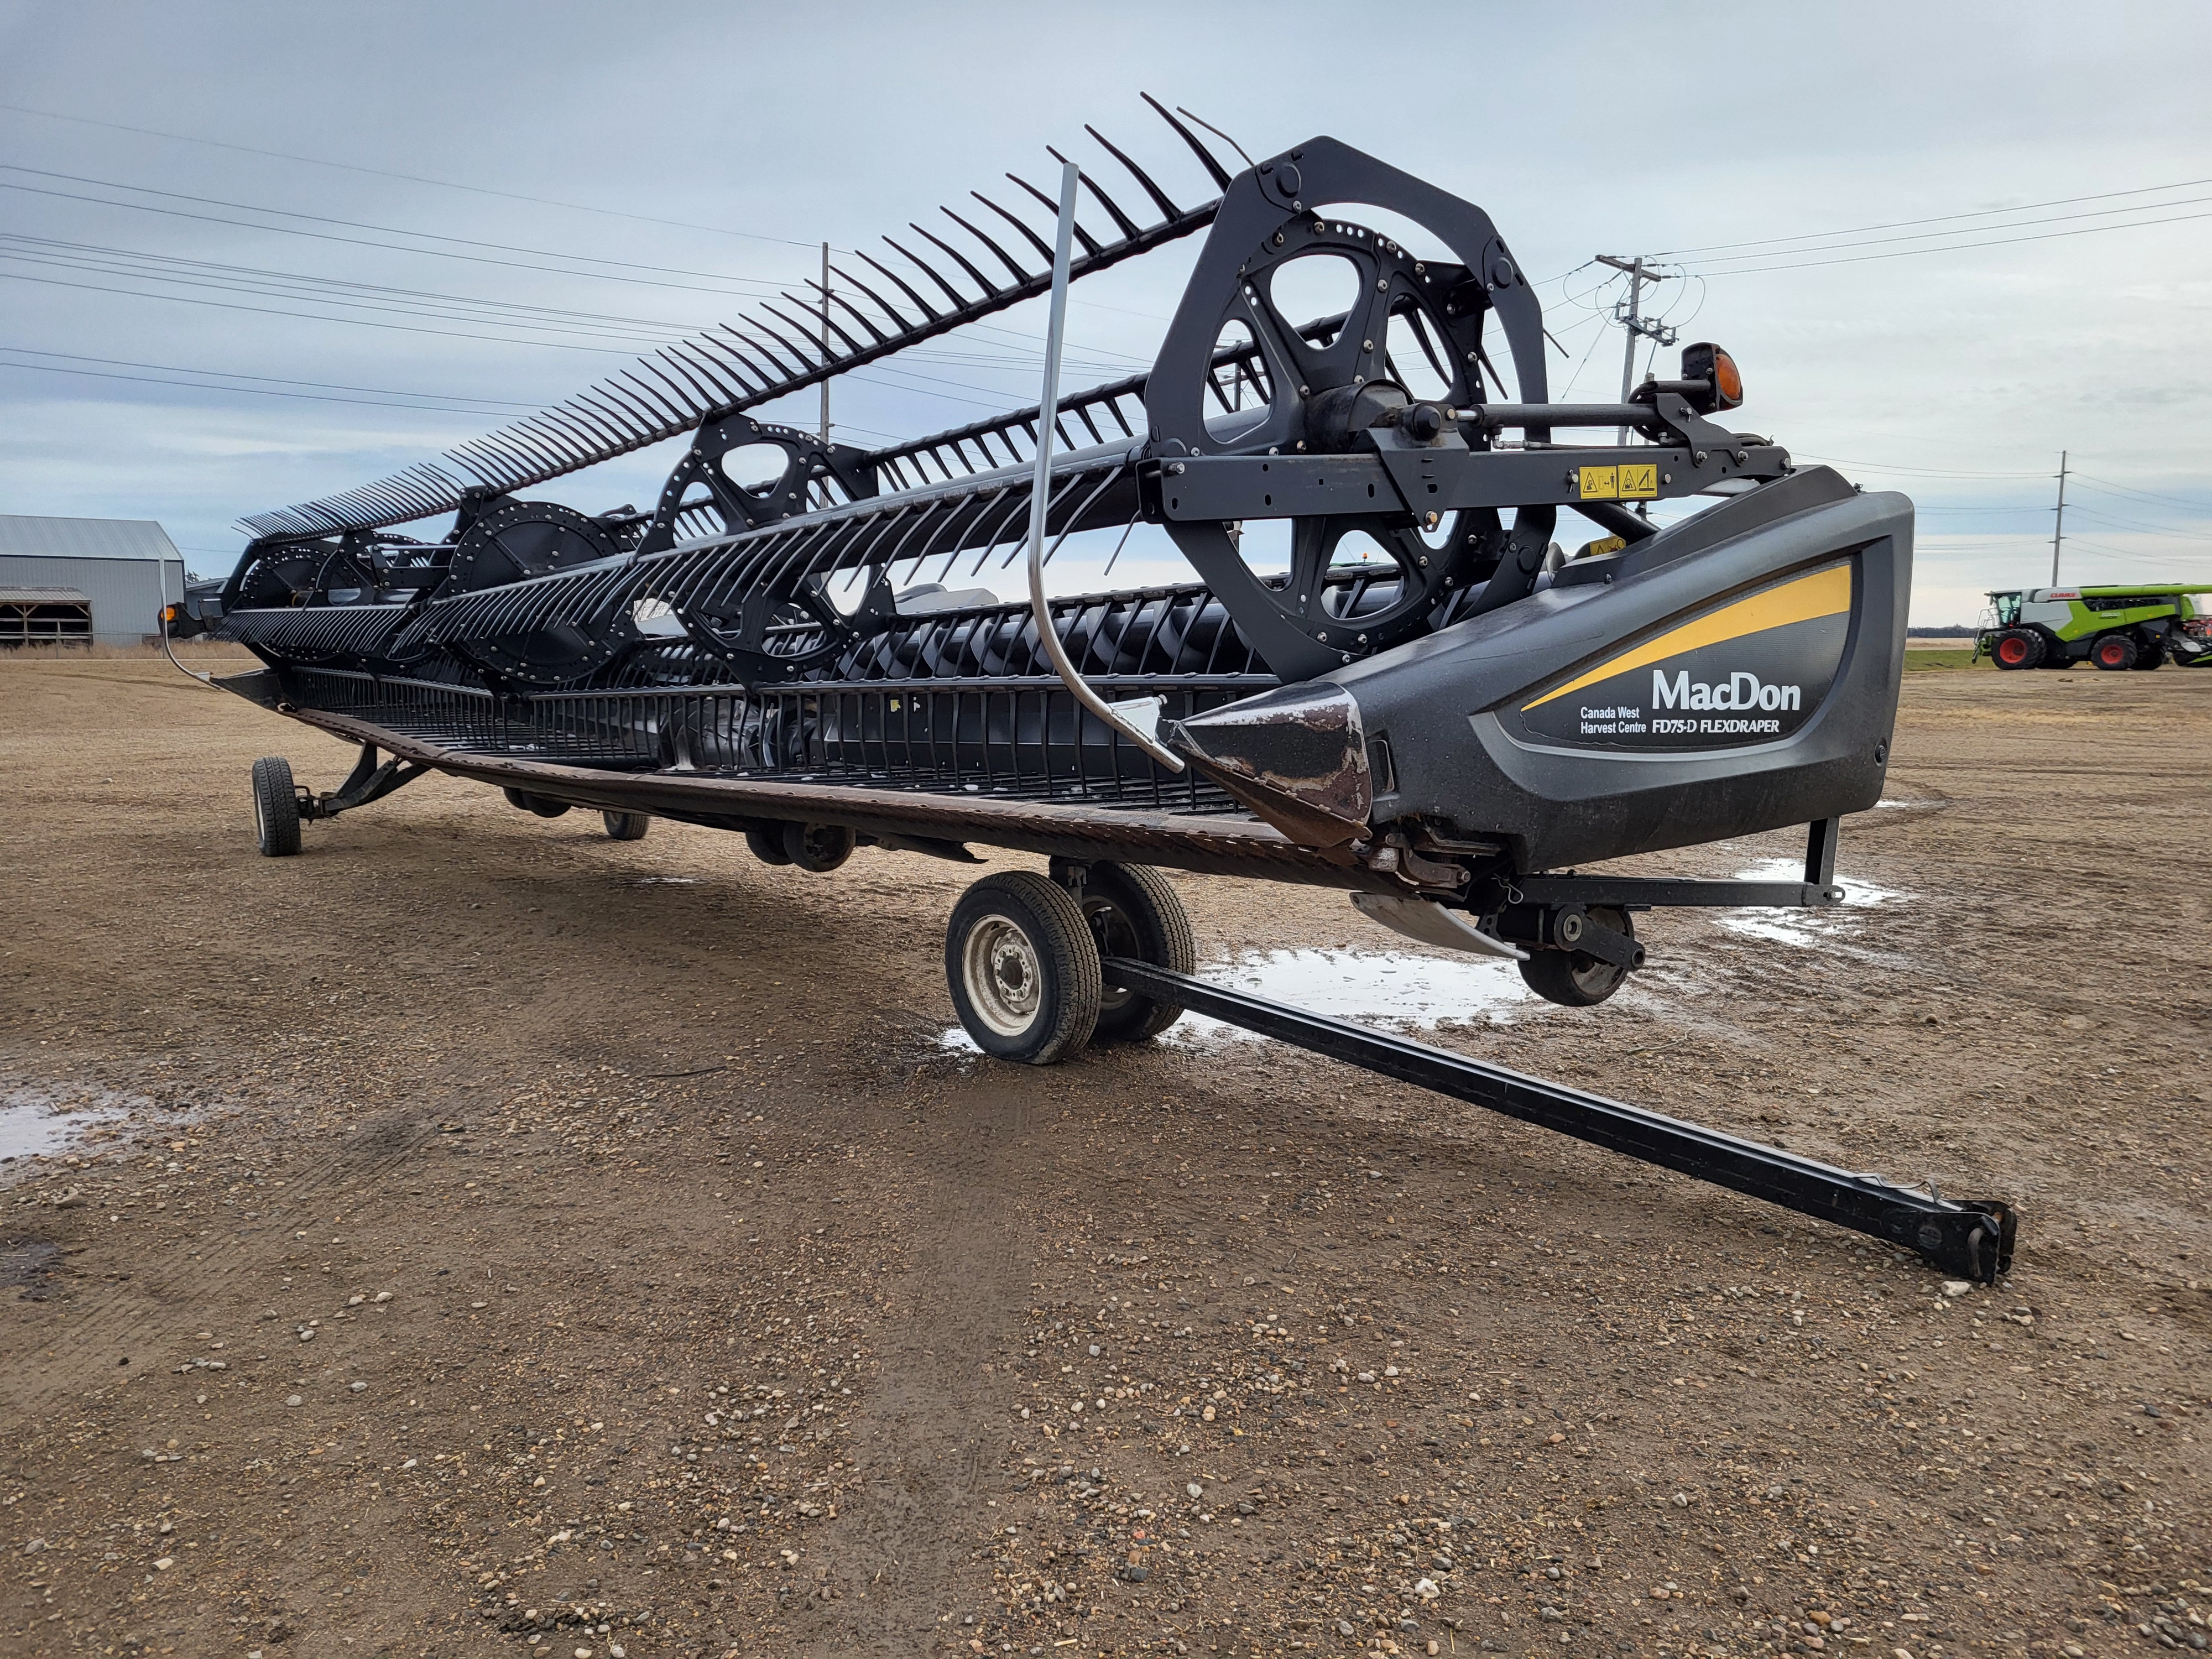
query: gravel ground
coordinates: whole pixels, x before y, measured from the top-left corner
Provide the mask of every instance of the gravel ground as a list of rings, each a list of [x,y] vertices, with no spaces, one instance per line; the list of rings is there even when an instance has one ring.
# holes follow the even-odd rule
[[[272,750],[327,787],[347,762],[330,740],[139,661],[0,662],[0,860],[11,887],[0,963],[0,1654],[724,1656],[890,1654],[2102,1654],[2206,1641],[2207,1173],[2208,674],[1912,675],[1886,807],[1846,823],[1839,872],[1863,901],[1819,917],[1644,918],[1654,966],[1603,1009],[1557,1011],[1485,981],[1434,1040],[1832,1160],[2018,1203],[2023,1238],[2011,1280],[1966,1291],[1872,1242],[1277,1046],[1201,1032],[1039,1073],[996,1066],[947,1044],[941,927],[969,872],[872,851],[829,878],[753,864],[738,838],[661,823],[643,843],[611,843],[586,813],[544,823],[445,778],[307,834],[296,860],[252,856],[246,766]],[[1178,878],[1215,968],[1320,963],[1380,1012],[1411,963],[1332,894]],[[1765,836],[1654,863],[1727,876],[1797,849]]]

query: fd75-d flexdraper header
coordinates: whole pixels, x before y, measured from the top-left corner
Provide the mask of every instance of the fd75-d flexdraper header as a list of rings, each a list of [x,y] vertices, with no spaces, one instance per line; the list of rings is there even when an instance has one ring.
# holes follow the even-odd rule
[[[1048,855],[1050,872],[989,876],[961,902],[946,949],[952,999],[977,1043],[1004,1058],[1052,1061],[1094,1041],[1152,1035],[1180,1012],[1164,985],[1192,967],[1189,928],[1157,866],[1343,887],[1368,916],[1429,942],[1508,957],[1553,1001],[1596,1004],[1644,961],[1631,916],[1659,905],[1831,904],[1835,822],[1880,797],[1898,695],[1914,521],[1905,496],[1867,493],[1734,424],[1744,386],[1726,351],[1701,343],[1620,404],[1550,402],[1539,300],[1513,250],[1480,209],[1329,137],[1234,171],[1189,122],[1158,110],[1218,195],[1194,205],[1102,137],[1112,179],[1067,170],[1065,198],[1020,179],[838,265],[828,283],[694,337],[532,418],[373,484],[245,520],[256,539],[195,623],[250,647],[268,665],[222,684],[362,746],[360,766],[336,793],[298,790],[281,761],[263,762],[256,790],[264,852],[295,851],[301,822],[355,808],[430,768],[495,784],[530,811],[600,810],[618,836],[663,817],[744,832],[761,858],[828,874],[863,843],[962,860],[979,844]],[[762,420],[750,411],[1000,313],[1062,286],[1194,234],[1205,241],[1149,372],[1081,391],[1057,388],[1057,302],[1046,397],[1036,406],[871,451]],[[1808,825],[1804,880],[1754,884],[1576,875],[1565,866]],[[1164,530],[1193,577],[1169,586],[1048,599],[1037,573],[1068,535]],[[651,512],[586,513],[533,493],[568,472],[687,431],[693,441]],[[1027,551],[1034,590],[1022,603],[957,585]],[[1339,283],[1339,308],[1301,316],[1285,297],[1319,270]],[[1443,255],[1425,258],[1361,222],[1370,209],[1417,225]],[[1553,545],[1562,507],[1608,532],[1572,559]],[[1711,505],[1662,529],[1636,507],[1695,499]]]

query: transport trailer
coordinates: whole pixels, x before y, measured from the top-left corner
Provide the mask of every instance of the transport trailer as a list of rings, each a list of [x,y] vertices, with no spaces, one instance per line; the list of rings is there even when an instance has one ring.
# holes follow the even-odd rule
[[[1037,1065],[1157,1034],[1200,998],[1190,926],[1160,867],[1338,887],[1367,919],[1428,944],[1512,960],[1539,994],[1571,1007],[1601,1004],[1645,961],[1636,916],[1675,907],[1834,905],[1838,822],[1879,799],[1896,708],[1913,542],[1911,502],[1856,486],[1727,421],[1744,397],[1737,365],[1710,343],[1620,404],[1550,400],[1540,307],[1526,272],[1482,210],[1326,137],[1233,172],[1191,117],[1153,105],[1216,193],[1190,206],[1103,137],[1112,177],[1063,167],[1059,196],[1008,175],[1023,212],[986,197],[794,295],[664,350],[541,415],[367,486],[243,520],[252,538],[222,591],[190,593],[169,629],[240,641],[266,665],[212,683],[359,746],[359,763],[334,791],[303,789],[276,756],[253,769],[259,850],[296,854],[303,824],[364,806],[431,769],[483,781],[539,816],[596,809],[619,840],[665,818],[739,832],[763,860],[830,876],[863,843],[963,862],[981,845],[1042,854],[1047,868],[985,875],[954,907],[945,959],[958,1017],[985,1053]],[[871,451],[760,417],[762,407],[1048,294],[1045,389],[1036,406]],[[1194,268],[1149,370],[1063,396],[1057,380],[1068,283],[1201,233]],[[1805,825],[1802,881],[1685,882],[1577,866]],[[1140,526],[1181,553],[1194,580],[1051,599],[1042,572],[1071,535],[1127,538]],[[2010,1253],[2009,1212],[1908,1197],[1873,1230],[1984,1279]],[[688,433],[691,441],[653,507],[588,514],[522,493],[629,450]],[[1712,1158],[1653,1150],[1711,1133],[1644,1113],[1637,1135],[1589,1138],[1856,1226],[1849,1205],[1791,1181],[1746,1186]],[[1360,222],[1363,210],[1413,222],[1442,253],[1418,254]],[[1607,533],[1569,559],[1553,539],[1562,507]],[[1026,555],[1026,601],[965,585]],[[1340,302],[1316,317],[1290,307],[1319,276]],[[1667,501],[1703,507],[1663,524],[1648,510]],[[1370,1064],[1338,1037],[1308,1045]]]

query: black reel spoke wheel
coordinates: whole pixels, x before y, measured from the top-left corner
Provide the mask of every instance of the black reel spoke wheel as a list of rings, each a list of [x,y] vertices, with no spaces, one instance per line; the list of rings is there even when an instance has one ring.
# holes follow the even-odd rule
[[[602,526],[570,508],[545,502],[509,502],[491,507],[470,523],[457,543],[440,599],[514,584],[619,556],[622,551]],[[595,619],[569,619],[519,632],[495,632],[453,642],[453,648],[497,675],[528,685],[571,684],[606,665],[630,640],[629,629],[620,617]]]
[[[1493,314],[1502,325],[1522,400],[1545,398],[1540,313],[1532,292],[1486,215],[1323,139],[1264,164],[1232,185],[1146,389],[1152,433],[1145,466],[1159,468],[1159,505],[1170,534],[1273,670],[1302,679],[1404,642],[1461,612],[1522,596],[1540,573],[1557,514],[1551,507],[1522,507],[1509,532],[1494,508],[1442,514],[1428,508],[1419,455],[1454,429],[1445,413],[1478,407],[1486,399],[1485,327]],[[1325,477],[1329,456],[1380,453],[1394,482],[1370,513],[1295,519],[1285,574],[1255,568],[1279,558],[1274,545],[1254,536],[1278,497],[1267,491],[1239,524],[1176,519],[1170,505],[1182,457],[1260,457],[1283,473],[1285,501],[1305,470]],[[1422,259],[1386,235],[1306,204],[1366,204],[1405,216],[1453,251],[1449,258]],[[1348,537],[1370,557],[1358,567],[1334,563]],[[1326,312],[1310,314],[1310,299],[1330,294]],[[1479,428],[1467,441],[1486,447]]]
[[[1089,866],[1082,887],[1080,906],[1100,957],[1133,959],[1182,975],[1194,974],[1196,965],[1194,939],[1187,912],[1166,878],[1152,868],[1107,862]],[[1145,1042],[1160,1035],[1181,1018],[1185,1009],[1107,982],[1092,1039],[1094,1044]]]
[[[1008,872],[988,876],[970,887],[954,908],[946,933],[945,964],[951,995],[963,1027],[983,1052],[999,1059],[1041,1066],[1057,1063],[1089,1043],[1099,1017],[1103,988],[1097,948],[1079,905],[1066,890],[1035,872]]]
[[[298,854],[301,848],[301,817],[296,789],[288,760],[282,756],[259,757],[251,768],[258,851],[264,857],[286,857]]]
[[[1631,969],[1625,966],[1581,951],[1551,949],[1534,951],[1518,967],[1526,985],[1546,1000],[1567,1007],[1590,1007],[1607,1000],[1624,983]],[[1632,939],[1632,923],[1627,913],[1613,908],[1592,908],[1588,913],[1589,919]]]
[[[608,811],[603,811],[601,815],[606,835],[611,840],[618,842],[634,842],[644,839],[650,829],[652,819],[650,816],[643,813]]]

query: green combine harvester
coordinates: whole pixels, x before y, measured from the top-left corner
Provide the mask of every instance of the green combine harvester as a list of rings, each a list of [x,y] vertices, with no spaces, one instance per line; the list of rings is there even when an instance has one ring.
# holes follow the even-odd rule
[[[2124,585],[1993,591],[1978,631],[1975,660],[1986,653],[1999,670],[2068,669],[2086,659],[2102,671],[2154,670],[2170,659],[2180,665],[2212,665],[2212,586]]]

